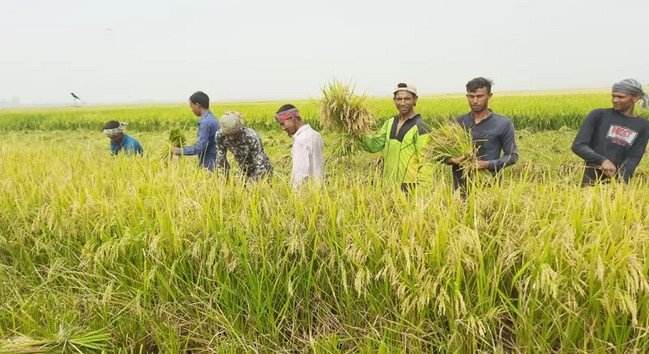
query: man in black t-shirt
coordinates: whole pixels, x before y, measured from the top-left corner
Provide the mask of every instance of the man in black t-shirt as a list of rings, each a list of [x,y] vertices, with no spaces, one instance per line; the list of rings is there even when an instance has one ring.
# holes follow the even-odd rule
[[[640,100],[644,101],[642,107],[645,108],[649,106],[649,96],[644,92],[641,84],[637,80],[627,79],[614,84],[612,88],[613,109],[597,109],[589,113],[579,130],[572,145],[572,151],[586,161],[586,166],[582,181],[582,186],[592,185],[599,180],[607,180],[611,178],[620,178],[627,183],[633,175],[644,154],[649,138],[649,121],[634,114],[635,103]]]

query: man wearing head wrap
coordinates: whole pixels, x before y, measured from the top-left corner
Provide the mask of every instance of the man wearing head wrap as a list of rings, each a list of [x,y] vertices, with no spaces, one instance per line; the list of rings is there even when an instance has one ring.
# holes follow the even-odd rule
[[[582,186],[593,185],[596,181],[620,178],[626,183],[633,175],[644,154],[649,138],[649,121],[635,114],[635,103],[643,99],[642,107],[646,109],[649,104],[649,98],[638,81],[633,79],[627,79],[614,84],[612,88],[612,109],[597,109],[589,113],[579,130],[572,145],[572,151],[586,161],[586,166],[582,181]]]
[[[385,121],[378,132],[372,136],[364,136],[359,139],[364,150],[374,153],[383,152],[383,162],[382,179],[385,184],[397,184],[406,194],[415,187],[421,178],[423,154],[424,149],[429,139],[429,129],[424,123],[420,115],[414,112],[418,97],[416,88],[403,83],[399,83],[393,93],[394,102],[399,114]]]
[[[323,148],[324,144],[321,135],[308,124],[304,124],[297,108],[289,103],[279,108],[276,114],[275,119],[292,138],[293,142],[291,150],[292,163],[291,178],[291,183],[296,190],[306,181],[320,182],[323,178]]]
[[[227,172],[231,168],[227,159],[227,150],[232,153],[240,171],[247,178],[257,180],[265,176],[272,174],[273,169],[270,160],[264,151],[262,142],[258,134],[252,129],[244,126],[241,114],[237,112],[225,112],[220,121],[220,128],[215,137],[216,143],[216,157],[215,164],[218,168]]]
[[[110,140],[110,150],[112,155],[116,155],[121,151],[127,155],[143,154],[143,149],[136,139],[124,133],[127,124],[113,120],[106,123],[103,128],[103,132]]]
[[[172,147],[171,152],[176,155],[197,155],[199,164],[211,172],[214,168],[216,153],[215,133],[219,130],[219,123],[209,109],[209,99],[208,95],[201,91],[197,91],[189,97],[189,105],[195,116],[200,117],[198,123],[197,142],[192,146],[187,146],[183,148]]]

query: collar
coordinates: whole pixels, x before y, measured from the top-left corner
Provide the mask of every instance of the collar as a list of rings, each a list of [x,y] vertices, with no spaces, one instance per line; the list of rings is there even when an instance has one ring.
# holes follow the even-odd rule
[[[211,111],[209,110],[207,110],[203,113],[204,114],[200,116],[200,120],[202,120],[206,118],[207,116],[212,115]]]
[[[293,136],[294,139],[301,133],[312,128],[310,126],[309,124],[305,124],[297,130]]]
[[[494,115],[492,110],[490,109],[488,109],[490,113],[489,114],[488,116],[476,123],[473,114],[473,112],[470,112],[467,114],[468,116],[471,120],[472,124],[477,125],[482,123],[492,118],[493,116]]]

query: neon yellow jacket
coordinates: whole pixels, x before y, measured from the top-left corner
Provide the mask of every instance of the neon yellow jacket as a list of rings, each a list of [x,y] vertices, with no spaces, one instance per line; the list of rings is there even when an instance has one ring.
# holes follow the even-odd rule
[[[420,178],[420,173],[424,156],[423,152],[425,147],[429,140],[429,130],[422,120],[420,115],[416,115],[404,123],[399,132],[397,133],[397,129],[399,118],[398,116],[386,120],[377,133],[372,136],[364,136],[360,138],[361,145],[366,151],[374,153],[382,151],[383,157],[383,162],[382,181],[389,183],[395,183],[402,184],[417,183]]]

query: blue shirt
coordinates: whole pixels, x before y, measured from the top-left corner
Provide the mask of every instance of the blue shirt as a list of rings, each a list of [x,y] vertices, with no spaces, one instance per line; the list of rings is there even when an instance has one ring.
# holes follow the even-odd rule
[[[198,155],[199,163],[202,166],[211,171],[214,169],[216,157],[216,142],[215,137],[216,133],[219,129],[219,124],[217,120],[208,109],[201,117],[198,123],[197,142],[192,146],[184,147],[182,154],[185,155]]]
[[[139,154],[143,154],[143,149],[139,143],[136,139],[128,135],[124,134],[122,140],[118,143],[111,141],[110,146],[110,150],[112,155],[117,155],[120,151],[124,151],[124,154],[130,155]]]
[[[471,132],[473,140],[476,146],[478,158],[489,162],[489,170],[496,173],[505,167],[515,164],[519,158],[515,138],[515,132],[513,122],[508,118],[492,112],[489,116],[477,124],[474,121],[472,113],[457,117],[456,122],[466,130]]]

